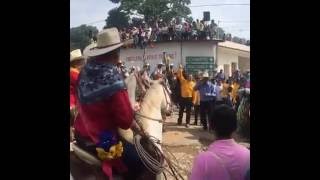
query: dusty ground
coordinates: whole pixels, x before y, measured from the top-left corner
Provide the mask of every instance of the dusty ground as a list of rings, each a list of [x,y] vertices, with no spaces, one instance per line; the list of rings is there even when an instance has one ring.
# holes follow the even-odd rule
[[[200,125],[196,126],[192,125],[188,128],[184,127],[185,120],[182,126],[177,126],[177,122],[178,114],[176,111],[171,117],[167,119],[167,125],[166,132],[163,133],[163,149],[174,164],[175,163],[179,168],[179,171],[184,178],[184,179],[188,179],[191,171],[194,158],[199,152],[203,151],[214,138],[213,134],[207,131],[203,131]],[[166,173],[168,180],[173,180],[176,179],[167,172]],[[191,125],[194,121],[193,116],[191,118]],[[172,152],[173,156],[170,154]]]

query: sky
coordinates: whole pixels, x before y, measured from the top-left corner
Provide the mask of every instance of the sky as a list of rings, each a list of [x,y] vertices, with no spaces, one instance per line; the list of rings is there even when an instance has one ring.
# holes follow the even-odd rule
[[[195,19],[203,19],[203,11],[210,11],[210,18],[215,20],[216,24],[219,20],[219,26],[223,28],[227,33],[231,33],[233,36],[237,36],[243,38],[250,39],[250,5],[242,6],[231,5],[227,6],[216,6],[194,7],[190,7],[192,13],[191,16]],[[104,19],[106,19],[108,15],[108,11],[113,8],[119,6],[119,4],[115,4],[108,0],[70,0],[70,27],[75,27],[84,24],[95,26],[100,30],[102,29],[105,24]],[[250,0],[191,0],[191,4],[189,6],[203,5],[222,4],[250,4]]]

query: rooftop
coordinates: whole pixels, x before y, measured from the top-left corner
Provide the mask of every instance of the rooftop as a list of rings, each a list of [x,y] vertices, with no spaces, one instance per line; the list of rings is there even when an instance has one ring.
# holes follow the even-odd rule
[[[248,46],[241,44],[229,41],[225,41],[223,42],[219,42],[218,45],[219,47],[223,47],[233,49],[239,50],[243,51],[250,52],[250,46]]]

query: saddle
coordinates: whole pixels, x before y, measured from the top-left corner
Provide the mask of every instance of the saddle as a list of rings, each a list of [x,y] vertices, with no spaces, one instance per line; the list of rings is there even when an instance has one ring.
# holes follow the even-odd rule
[[[73,142],[72,144],[71,142],[71,147],[76,156],[80,158],[80,159],[88,164],[93,166],[100,167],[102,164],[101,160],[100,160],[93,155],[89,153],[83,149],[79,147],[76,143],[77,142]]]
[[[93,155],[89,153],[80,147],[78,146],[76,142],[72,142],[71,144],[70,142],[70,147],[73,149],[71,149],[78,158],[89,165],[94,167],[96,168],[100,168],[102,165],[102,161],[97,158]],[[123,180],[123,178],[121,176],[114,174],[113,175],[113,180]]]

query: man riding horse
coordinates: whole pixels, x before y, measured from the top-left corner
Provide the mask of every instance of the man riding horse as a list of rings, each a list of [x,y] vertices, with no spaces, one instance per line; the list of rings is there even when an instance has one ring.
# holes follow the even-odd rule
[[[86,55],[90,57],[79,75],[77,94],[78,99],[77,106],[79,114],[75,122],[75,136],[78,146],[100,159],[102,162],[102,170],[111,180],[114,168],[119,173],[123,173],[132,171],[134,167],[127,167],[121,158],[123,151],[129,150],[120,140],[117,130],[119,128],[126,129],[131,128],[135,133],[144,134],[133,119],[134,114],[128,97],[128,93],[121,74],[118,70],[116,65],[119,61],[120,53],[120,48],[123,44],[120,40],[119,33],[116,28],[103,29],[98,35],[96,46],[88,50]]]

